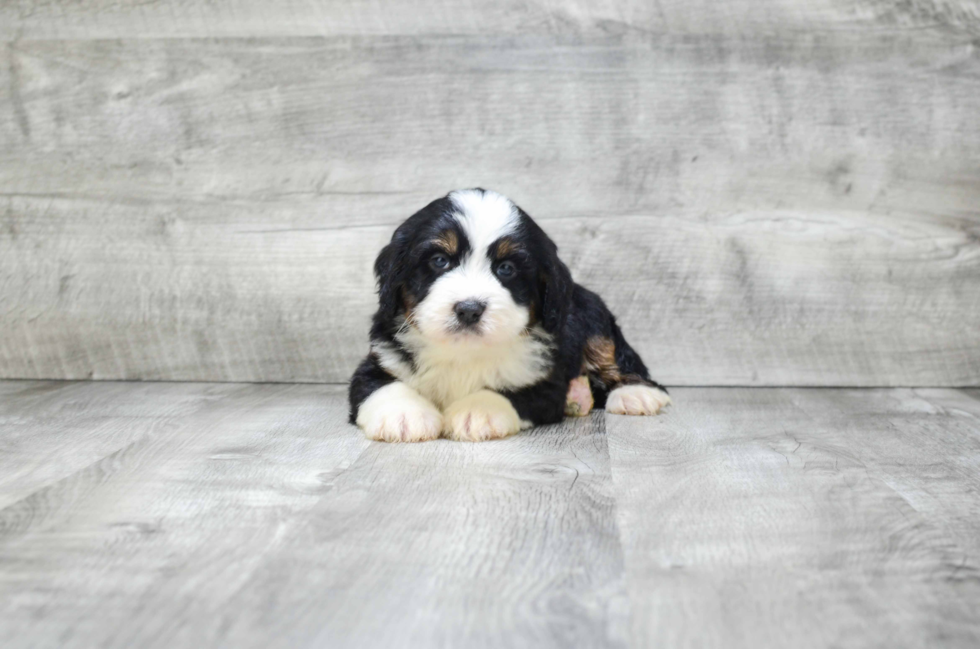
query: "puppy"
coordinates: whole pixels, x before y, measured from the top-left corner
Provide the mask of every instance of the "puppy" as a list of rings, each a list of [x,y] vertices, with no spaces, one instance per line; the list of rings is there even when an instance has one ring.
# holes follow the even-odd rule
[[[379,304],[370,333],[371,350],[349,382],[350,418],[370,439],[389,441],[424,441],[444,436],[454,440],[479,441],[506,437],[530,426],[558,422],[564,417],[571,382],[588,383],[595,405],[616,414],[653,415],[670,402],[665,389],[651,379],[641,358],[626,342],[614,318],[600,297],[572,281],[568,267],[557,257],[557,247],[524,211],[500,194],[479,188],[455,191],[430,203],[399,226],[373,267],[379,283]]]

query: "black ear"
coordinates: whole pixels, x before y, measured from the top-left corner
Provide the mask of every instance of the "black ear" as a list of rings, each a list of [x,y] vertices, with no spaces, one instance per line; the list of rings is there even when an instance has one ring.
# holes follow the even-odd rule
[[[550,333],[554,333],[563,327],[570,307],[574,284],[569,269],[557,256],[557,247],[552,243],[546,256],[546,260],[542,267],[541,279],[542,285],[542,308],[541,321],[546,331]]]
[[[376,321],[388,322],[396,316],[399,308],[399,294],[402,282],[401,278],[400,245],[394,238],[391,243],[385,246],[379,254],[374,264],[374,272],[378,282],[379,309],[375,317]]]

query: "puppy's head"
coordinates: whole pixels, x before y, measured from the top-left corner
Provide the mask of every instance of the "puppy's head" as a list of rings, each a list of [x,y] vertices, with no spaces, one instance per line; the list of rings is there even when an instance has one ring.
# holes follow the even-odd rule
[[[462,342],[494,346],[520,336],[537,324],[551,334],[563,325],[571,297],[572,283],[568,268],[557,258],[557,247],[524,211],[502,195],[483,189],[458,190],[427,205],[400,226],[374,265],[379,284],[380,309],[375,317],[375,330],[411,327],[432,342]]]

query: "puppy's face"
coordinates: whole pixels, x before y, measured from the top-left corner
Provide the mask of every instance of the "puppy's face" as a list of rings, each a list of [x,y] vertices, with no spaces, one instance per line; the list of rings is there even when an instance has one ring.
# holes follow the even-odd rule
[[[540,321],[547,310],[548,295],[555,292],[557,255],[555,246],[523,211],[506,198],[494,192],[475,189],[456,191],[432,203],[404,223],[378,258],[376,269],[381,287],[381,310],[378,314],[415,329],[432,342],[455,342],[482,345],[495,345],[517,338]]]

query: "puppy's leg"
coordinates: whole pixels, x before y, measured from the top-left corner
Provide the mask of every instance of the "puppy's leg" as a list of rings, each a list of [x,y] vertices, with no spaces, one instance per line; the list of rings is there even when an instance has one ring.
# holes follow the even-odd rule
[[[511,435],[528,426],[531,422],[523,422],[510,400],[498,393],[485,388],[453,402],[445,411],[445,433],[448,438],[459,441],[483,441],[502,438]]]
[[[356,371],[350,385],[351,421],[359,426],[368,438],[373,440],[395,442],[413,442],[431,440],[439,437],[443,424],[442,415],[434,405],[411,388],[388,374],[370,355]]]
[[[540,425],[556,423],[564,419],[568,396],[570,389],[570,382],[561,378],[559,371],[555,374],[533,385],[513,391],[503,392],[518,413],[521,419],[534,425]]]
[[[626,341],[617,324],[613,321],[612,325],[615,347],[615,359],[620,371],[620,379],[612,385],[606,403],[606,411],[614,414],[635,415],[653,415],[672,402],[665,388],[649,378],[648,370],[639,356]]]
[[[560,422],[564,416],[568,382],[550,377],[538,383],[515,391],[496,392],[489,390],[482,390],[463,398],[452,404],[445,410],[446,436],[452,439],[474,441],[506,437],[530,426]]]
[[[584,353],[585,365],[591,377],[606,390],[605,407],[607,412],[615,414],[638,415],[654,415],[671,402],[665,388],[650,378],[647,368],[639,356],[626,341],[614,319],[610,314],[609,335],[593,336],[587,340]]]
[[[565,414],[568,416],[585,416],[590,413],[594,403],[588,376],[582,375],[571,380],[566,398]]]

